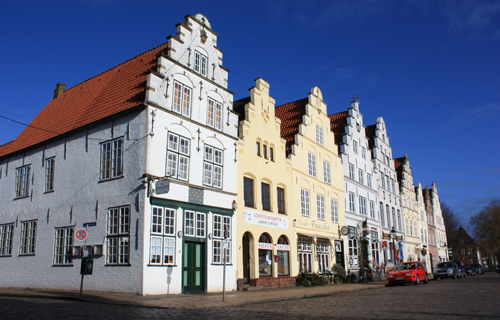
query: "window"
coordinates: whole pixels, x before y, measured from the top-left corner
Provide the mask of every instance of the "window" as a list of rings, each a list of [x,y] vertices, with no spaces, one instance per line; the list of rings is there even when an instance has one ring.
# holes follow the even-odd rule
[[[166,208],[153,206],[152,214],[151,235],[150,260],[150,264],[159,265],[174,265],[175,247],[175,210]]]
[[[204,151],[204,165],[203,184],[211,186],[218,188],[222,187],[223,158],[223,151],[214,147],[205,144]]]
[[[187,181],[189,177],[190,145],[190,141],[189,139],[171,132],[168,133],[167,152],[167,176]]]
[[[363,184],[364,184],[364,171],[362,169],[358,169],[358,173],[359,177],[358,178],[360,183]]]
[[[348,240],[349,260],[349,265],[356,266],[358,265],[358,243],[356,238],[354,237],[353,237]]]
[[[320,125],[316,124],[316,142],[321,145],[323,145],[323,129]]]
[[[30,165],[27,165],[16,169],[15,198],[18,198],[25,197],[29,196],[29,181]]]
[[[337,223],[338,223],[338,201],[336,199],[332,199],[331,202],[331,214],[332,222]]]
[[[365,159],[366,159],[366,148],[364,147],[362,147],[362,158]]]
[[[380,213],[381,223],[382,227],[385,227],[384,210],[384,207],[382,202],[380,202]]]
[[[396,227],[396,216],[394,207],[392,207],[392,225],[396,230],[400,230],[401,229],[396,229],[397,225]]]
[[[223,239],[226,239],[225,231],[227,228],[227,239],[231,239],[231,217],[223,216],[214,214],[213,217],[213,263],[218,264],[224,263],[222,256],[224,255],[223,248]],[[230,247],[225,251],[226,263],[231,263]]]
[[[379,245],[378,241],[374,240],[371,244],[372,253],[371,251],[372,257],[373,261],[378,264],[379,262]]]
[[[308,237],[299,236],[298,239],[298,248],[299,268],[299,272],[312,272],[312,238]]]
[[[120,138],[102,143],[101,144],[100,152],[101,156],[100,167],[100,180],[106,180],[122,176],[123,174],[123,163],[122,159],[123,151],[123,138]]]
[[[390,211],[389,205],[386,205],[386,209],[387,221],[387,227],[389,227],[390,229],[391,226]],[[394,221],[393,222],[394,224]]]
[[[222,122],[223,124],[222,115],[222,104],[212,99],[208,98],[208,106],[207,125],[209,126],[219,130],[222,130]]]
[[[277,197],[278,209],[278,213],[286,214],[285,199],[285,191],[283,188],[279,187],[277,187]]]
[[[12,244],[13,234],[14,224],[13,223],[9,224],[0,225],[0,256],[11,256],[12,254]]]
[[[462,250],[462,255],[465,255],[466,254],[466,250],[467,249],[463,248],[462,248],[461,252]]]
[[[195,59],[194,70],[202,75],[206,77],[207,75],[208,62],[208,58],[197,50],[195,50]]]
[[[389,192],[391,189],[390,183],[390,179],[389,176],[386,176],[387,182],[387,188]]]
[[[371,218],[375,218],[375,205],[374,201],[370,201],[370,216]]]
[[[386,188],[385,183],[385,178],[382,172],[381,174],[382,189],[383,187],[385,189]]]
[[[366,198],[362,197],[359,197],[359,204],[360,214],[365,215],[367,215],[367,203]]]
[[[20,255],[28,255],[35,254],[35,246],[36,232],[37,220],[27,221],[21,223],[21,236]]]
[[[329,271],[329,240],[325,239],[317,239],[317,244],[318,262],[319,268],[318,273],[322,273],[328,271]]]
[[[370,188],[372,188],[372,176],[369,174],[367,174],[367,186]]]
[[[310,153],[308,155],[308,161],[309,175],[316,177],[316,164],[315,155],[314,155]]]
[[[245,206],[250,207],[254,207],[254,183],[253,179],[248,178],[244,176],[244,196]]]
[[[273,246],[271,240],[267,234],[262,234],[259,239],[258,247],[259,263],[259,277],[266,276],[272,276],[272,264],[273,260],[272,254]]]
[[[277,268],[278,272],[278,276],[283,276],[288,275],[290,274],[289,259],[289,254],[290,248],[287,239],[283,236],[282,236],[278,239],[277,248],[277,253],[279,257]]]
[[[354,179],[354,165],[350,164],[349,165],[349,178]]]
[[[325,220],[325,213],[324,196],[319,194],[317,196],[317,218],[321,220]]]
[[[174,96],[172,108],[173,111],[181,114],[187,117],[190,117],[191,103],[191,99],[192,89],[187,86],[176,81],[174,81]]]
[[[52,158],[46,159],[45,162],[45,192],[49,192],[54,191],[54,175],[55,159],[53,156]]]
[[[185,236],[197,237],[201,237],[201,238],[205,237],[205,233],[206,227],[205,229],[206,222],[205,217],[205,213],[191,211],[185,210],[185,223],[184,232]]]
[[[398,208],[397,213],[398,225],[398,229],[401,230],[402,230],[401,217],[400,211]],[[393,209],[394,211],[394,208]]]
[[[275,161],[274,158],[274,147],[272,146],[271,145],[269,149],[270,153],[270,160],[274,162]]]
[[[263,157],[266,159],[268,159],[268,155],[267,150],[268,150],[267,148],[267,144],[264,143],[263,146]]]
[[[358,154],[358,145],[357,141],[354,141],[353,139],[353,152],[356,154]]]
[[[72,258],[73,235],[74,229],[73,227],[66,227],[62,228],[55,228],[55,239],[54,256],[54,260],[53,265],[73,265]]]
[[[258,156],[261,156],[261,152],[260,141],[256,141],[256,151]]]
[[[270,185],[266,183],[262,182],[264,183],[261,183],[262,204],[262,209],[267,211],[271,210],[270,201]]]
[[[393,193],[397,193],[395,185],[395,181],[392,179],[391,178],[392,191]]]
[[[351,192],[349,192],[349,209],[351,212],[355,212],[356,211],[355,206],[355,194]]]
[[[331,184],[331,176],[330,163],[326,161],[323,161],[323,166],[324,178],[324,182],[330,184]]]
[[[306,216],[308,217],[310,216],[309,207],[309,191],[305,189],[301,189],[301,208],[302,216]]]
[[[108,209],[108,218],[107,241],[106,264],[109,265],[129,265],[130,261],[129,257],[130,253],[130,207],[126,206],[121,207]]]

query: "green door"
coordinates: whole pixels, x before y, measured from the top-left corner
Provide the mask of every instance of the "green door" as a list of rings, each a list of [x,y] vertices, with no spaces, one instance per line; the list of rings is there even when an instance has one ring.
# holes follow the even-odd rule
[[[198,242],[185,242],[184,245],[183,268],[183,284],[184,292],[193,292],[204,291],[205,277],[205,260],[204,262],[205,252],[204,243]]]

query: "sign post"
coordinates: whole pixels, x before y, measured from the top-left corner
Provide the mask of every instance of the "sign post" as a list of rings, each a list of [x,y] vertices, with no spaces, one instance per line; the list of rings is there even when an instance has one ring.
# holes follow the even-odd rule
[[[80,292],[80,296],[82,296],[83,285],[84,277],[85,274],[92,274],[93,260],[92,258],[86,256],[82,259],[81,268],[81,281]],[[78,229],[75,233],[75,238],[80,241],[84,241],[84,248],[86,245],[86,239],[88,235],[87,231],[84,229]]]

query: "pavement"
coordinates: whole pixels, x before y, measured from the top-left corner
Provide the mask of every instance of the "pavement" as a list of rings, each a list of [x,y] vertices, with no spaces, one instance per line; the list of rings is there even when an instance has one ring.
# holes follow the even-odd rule
[[[89,302],[152,308],[183,309],[198,309],[221,308],[229,306],[236,306],[317,297],[328,296],[345,293],[375,289],[381,288],[385,286],[385,281],[377,281],[368,283],[347,283],[308,287],[294,287],[278,288],[244,291],[233,291],[225,293],[224,301],[222,301],[223,297],[222,292],[216,293],[205,293],[158,295],[148,295],[144,296],[140,295],[124,293],[102,292],[83,292],[81,297],[79,291],[17,288],[0,288],[0,296],[10,297],[56,299]]]

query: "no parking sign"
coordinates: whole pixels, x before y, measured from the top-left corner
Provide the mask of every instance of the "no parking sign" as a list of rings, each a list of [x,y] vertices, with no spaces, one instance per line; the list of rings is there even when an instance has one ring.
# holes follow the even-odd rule
[[[77,240],[82,241],[86,239],[88,234],[87,235],[87,231],[83,229],[80,229],[75,232],[75,237]]]

